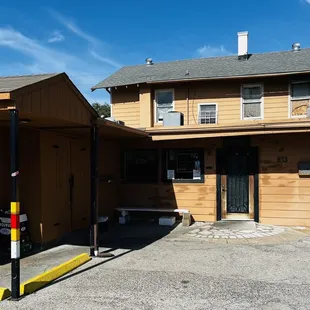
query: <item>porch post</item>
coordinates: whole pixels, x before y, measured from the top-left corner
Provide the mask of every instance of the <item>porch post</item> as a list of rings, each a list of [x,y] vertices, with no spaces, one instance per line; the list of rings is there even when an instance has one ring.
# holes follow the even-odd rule
[[[19,119],[18,110],[14,109],[10,111],[10,153],[11,191],[11,290],[12,300],[20,298],[20,217],[19,188],[18,180],[19,170],[19,160],[18,143]]]
[[[90,230],[90,256],[97,256],[99,247],[98,236],[98,202],[97,198],[98,190],[97,169],[98,153],[98,127],[94,125],[91,129],[91,168],[91,210],[90,219],[91,223]]]

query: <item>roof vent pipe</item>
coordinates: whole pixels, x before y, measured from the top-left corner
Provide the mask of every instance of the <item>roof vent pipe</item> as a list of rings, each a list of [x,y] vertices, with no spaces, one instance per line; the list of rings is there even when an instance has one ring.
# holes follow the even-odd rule
[[[146,58],[145,62],[146,60],[146,65],[153,65],[153,61],[152,58]]]
[[[296,43],[292,44],[292,49],[295,53],[295,51],[300,51],[301,46],[300,43]]]

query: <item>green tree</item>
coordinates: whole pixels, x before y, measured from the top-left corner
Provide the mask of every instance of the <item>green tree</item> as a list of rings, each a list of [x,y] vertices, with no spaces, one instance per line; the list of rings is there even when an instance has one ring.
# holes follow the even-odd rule
[[[110,104],[106,103],[102,104],[100,104],[96,102],[97,103],[93,103],[92,106],[96,111],[99,115],[99,116],[104,118],[112,116],[111,115],[111,109]]]

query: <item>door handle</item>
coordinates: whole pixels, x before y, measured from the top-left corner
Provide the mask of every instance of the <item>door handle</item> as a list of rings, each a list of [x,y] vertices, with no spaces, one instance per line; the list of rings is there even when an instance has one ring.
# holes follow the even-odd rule
[[[222,185],[222,191],[225,192],[226,192],[226,188],[225,185]]]

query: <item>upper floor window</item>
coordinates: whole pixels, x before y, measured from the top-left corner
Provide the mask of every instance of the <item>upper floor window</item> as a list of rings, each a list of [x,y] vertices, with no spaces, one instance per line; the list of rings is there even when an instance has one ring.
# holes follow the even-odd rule
[[[263,117],[263,89],[262,85],[256,85],[258,84],[254,85],[243,85],[242,88],[242,119],[262,119]]]
[[[198,118],[199,124],[216,124],[217,122],[217,104],[213,103],[209,103],[207,104],[199,104],[198,113]]]
[[[307,110],[310,105],[310,81],[302,81],[298,82],[292,82],[291,87],[291,116],[294,117],[306,116],[307,114]]]
[[[174,110],[174,91],[172,90],[156,90],[155,95],[155,105],[156,103],[155,112],[155,121],[158,122],[162,122],[164,114],[170,112]]]

